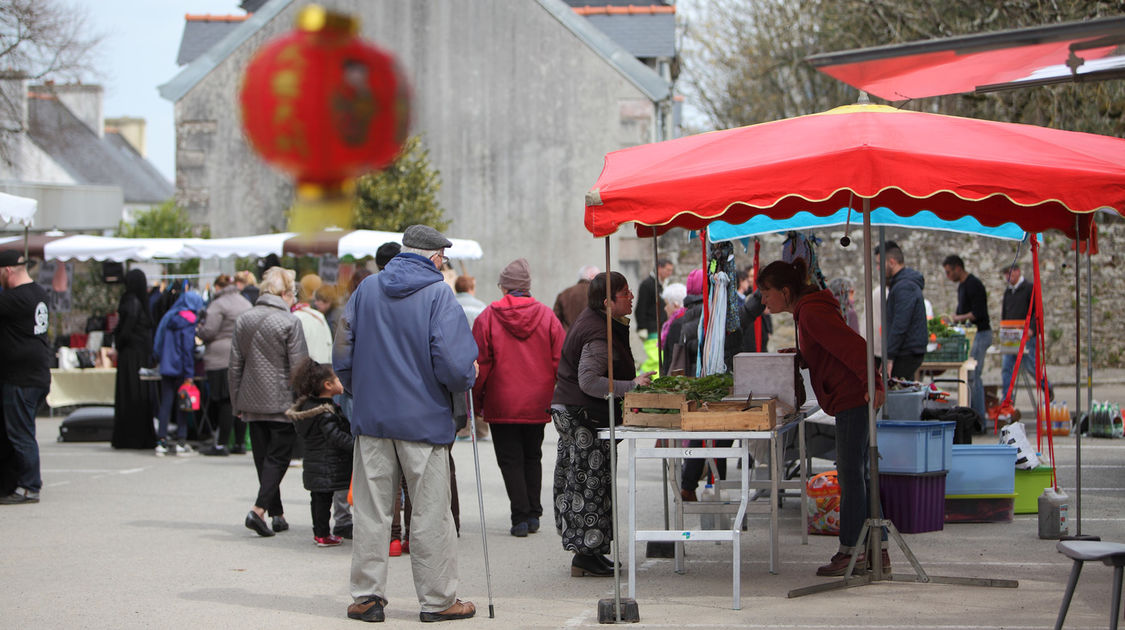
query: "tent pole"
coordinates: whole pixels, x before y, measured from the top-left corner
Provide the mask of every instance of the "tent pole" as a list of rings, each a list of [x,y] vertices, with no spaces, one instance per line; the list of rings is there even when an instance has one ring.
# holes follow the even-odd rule
[[[658,363],[656,372],[658,376],[661,375],[661,369],[663,365],[662,350],[660,342],[660,331],[662,318],[660,308],[661,291],[659,273],[659,260],[657,230],[653,225],[653,234],[652,238],[654,262],[654,276],[656,280],[656,290],[654,293],[654,308],[656,313],[657,329],[657,353]],[[667,521],[667,498],[665,495],[665,515]]]
[[[870,474],[868,519],[878,518],[881,513],[878,472],[878,455],[876,417],[876,375],[873,348],[873,343],[869,341],[867,346],[866,361],[868,416],[869,476]],[[865,197],[863,201],[863,228],[865,255],[864,263],[865,307],[870,314],[872,306],[871,291],[866,289],[873,284],[871,234],[870,199]],[[880,530],[873,528],[868,531],[867,558],[871,559],[874,580],[878,581],[884,579],[881,557],[881,541]],[[873,317],[865,317],[869,340],[873,340]]]
[[[1076,228],[1074,243],[1075,301],[1075,380],[1076,400],[1074,414],[1074,418],[1081,418],[1081,382],[1080,378],[1081,358],[1081,278],[1080,225],[1080,216],[1075,214]],[[1075,430],[1076,466],[1075,510],[1074,515],[1076,535],[1081,536],[1081,439],[1080,430]],[[1077,428],[1080,429],[1080,422]]]
[[[887,363],[885,354],[888,342],[888,329],[886,323],[886,309],[887,288],[886,267],[883,263],[886,249],[885,234],[885,226],[879,226],[879,238],[880,264],[879,268],[880,290],[880,345],[883,355],[880,364],[880,370],[883,381],[887,382],[888,376],[886,367]],[[870,309],[872,305],[865,305]],[[874,334],[868,330],[869,335]],[[869,315],[868,319],[872,319]]]
[[[617,463],[616,458],[615,416],[614,395],[613,348],[612,322],[613,296],[611,277],[611,255],[610,236],[605,236],[606,295],[607,365],[608,371],[607,376],[608,386],[607,393],[610,439],[610,466],[613,481],[611,489],[614,565],[614,606],[616,623],[621,623],[621,580],[619,562],[620,539],[618,535],[618,502],[616,482]]]

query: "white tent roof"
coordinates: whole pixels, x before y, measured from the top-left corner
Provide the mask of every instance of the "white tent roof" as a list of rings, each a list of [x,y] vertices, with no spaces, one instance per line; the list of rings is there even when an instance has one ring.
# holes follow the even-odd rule
[[[392,241],[401,244],[402,233],[396,233],[366,230],[357,230],[343,236],[340,240],[338,246],[338,256],[351,255],[357,257],[374,256],[379,246],[387,242]],[[448,258],[477,260],[483,258],[483,251],[479,243],[475,240],[450,238],[453,247],[446,249],[445,254]]]
[[[8,194],[6,193],[0,193],[0,220],[6,223],[16,222],[27,226],[31,226],[33,222],[33,218],[36,213],[38,204],[37,200]]]
[[[292,232],[283,233],[224,238],[200,239],[188,245],[183,257],[188,258],[223,258],[232,256],[247,257],[251,256],[262,257],[272,253],[281,256],[284,242],[297,234]]]
[[[74,235],[46,243],[43,247],[44,258],[62,260],[88,260],[107,261],[148,260],[158,258],[166,258],[173,259],[189,257],[184,255],[188,246],[204,239],[180,238],[122,238],[85,235]]]

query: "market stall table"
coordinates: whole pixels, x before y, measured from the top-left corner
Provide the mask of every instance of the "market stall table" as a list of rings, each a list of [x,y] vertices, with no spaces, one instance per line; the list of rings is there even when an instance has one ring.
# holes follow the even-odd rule
[[[958,404],[962,406],[968,406],[969,402],[969,373],[977,367],[976,359],[970,357],[964,361],[941,361],[923,362],[916,372],[913,380],[921,381],[921,374],[941,372],[948,370],[957,370],[958,376]]]
[[[91,368],[66,370],[54,368],[51,371],[51,387],[45,402],[52,408],[56,408],[84,404],[100,404],[113,405],[115,401],[116,368]]]
[[[770,508],[770,574],[777,574],[778,544],[779,496],[783,489],[799,489],[801,496],[803,542],[807,543],[805,489],[807,471],[804,444],[804,414],[797,414],[771,430],[741,431],[685,431],[674,429],[620,426],[615,429],[615,438],[625,441],[628,476],[626,500],[628,505],[628,597],[635,598],[636,586],[636,542],[641,541],[676,542],[675,571],[683,571],[683,543],[697,541],[728,541],[732,542],[733,609],[740,609],[741,527],[753,489],[768,489]],[[638,530],[636,514],[637,486],[637,459],[678,460],[698,457],[736,457],[741,459],[740,480],[736,486],[740,496],[730,528],[707,530],[683,530],[683,506],[677,494],[676,526],[681,529],[669,530]],[[800,480],[784,481],[783,436],[794,428],[798,429]],[[761,481],[749,481],[751,462],[750,445],[753,440],[768,440],[770,449],[769,465],[770,479]],[[688,447],[670,446],[638,447],[637,442],[643,439],[665,440],[664,444],[677,444],[679,440],[733,440],[739,443],[730,447]],[[711,502],[711,506],[694,506],[696,512],[729,513],[736,504],[732,502]],[[610,430],[599,430],[599,439],[610,439]]]

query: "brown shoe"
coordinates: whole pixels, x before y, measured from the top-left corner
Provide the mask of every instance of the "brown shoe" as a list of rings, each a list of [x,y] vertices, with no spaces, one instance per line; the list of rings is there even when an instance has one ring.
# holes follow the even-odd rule
[[[689,490],[681,489],[680,493],[682,501],[687,502],[697,502],[698,500],[697,496],[694,490]]]
[[[383,622],[385,618],[384,608],[386,601],[377,596],[371,596],[366,599],[349,605],[347,609],[347,618],[370,622]]]
[[[475,614],[476,610],[475,606],[472,602],[457,600],[448,608],[440,612],[420,612],[420,620],[423,622],[433,622],[472,618]]]
[[[830,560],[828,564],[818,567],[816,574],[819,576],[843,576],[847,568],[851,555],[843,553],[836,553]],[[857,556],[855,566],[853,569],[853,575],[864,571],[866,565],[865,554],[861,551]]]

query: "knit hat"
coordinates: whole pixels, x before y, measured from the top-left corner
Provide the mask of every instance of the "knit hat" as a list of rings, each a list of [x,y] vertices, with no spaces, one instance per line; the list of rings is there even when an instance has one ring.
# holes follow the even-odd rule
[[[502,289],[509,291],[514,291],[518,290],[529,291],[531,286],[531,282],[529,266],[527,260],[523,258],[519,258],[507,265],[501,272],[499,278],[499,284]]]
[[[704,277],[704,273],[702,269],[695,269],[689,273],[686,284],[688,295],[692,295],[701,296],[703,292]]]

